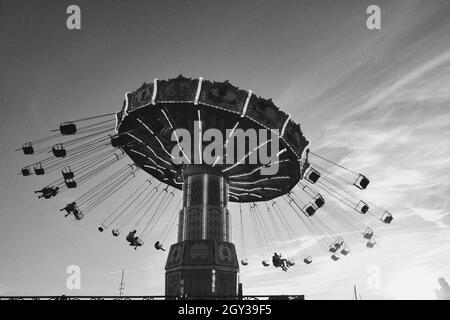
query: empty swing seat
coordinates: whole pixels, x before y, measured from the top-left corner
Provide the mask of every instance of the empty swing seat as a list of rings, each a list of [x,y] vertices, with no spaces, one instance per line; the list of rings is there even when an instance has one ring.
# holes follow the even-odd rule
[[[306,264],[311,264],[312,262],[312,258],[313,257],[309,256],[307,257],[302,261]]]
[[[73,179],[74,177],[74,172],[69,168],[71,167],[67,166],[63,168],[62,171],[63,178],[66,180]]]
[[[34,166],[34,171],[36,175],[44,175],[45,173],[45,171],[41,164],[42,163],[39,163]]]
[[[98,227],[98,231],[103,232],[104,230],[104,226],[102,225]]]
[[[356,204],[355,210],[361,213],[361,214],[365,214],[369,211],[369,207],[368,204],[361,200],[360,200],[357,205]]]
[[[362,190],[366,189],[370,181],[369,180],[367,177],[361,174],[359,174],[358,177],[354,183],[355,184],[353,185]]]
[[[263,260],[262,263],[263,266],[266,267],[270,266],[269,262],[267,260]]]
[[[336,261],[340,259],[340,255],[337,253],[336,253],[332,255],[331,258],[333,261]]]
[[[311,167],[310,167],[306,175],[306,180],[313,184],[317,182],[321,175],[319,172]]]
[[[339,238],[333,242],[329,248],[329,251],[333,253],[337,252],[341,247],[344,243],[344,240],[341,238]]]
[[[25,167],[21,169],[21,172],[23,176],[30,176],[32,173],[29,167]]]
[[[387,211],[386,210],[381,218],[381,219],[383,223],[390,224],[392,222],[393,218],[392,214]]]
[[[291,267],[295,265],[295,260],[291,259],[289,259],[286,261],[286,265],[289,267]]]
[[[372,238],[367,242],[366,246],[369,248],[373,248],[376,243],[376,240],[373,238]]]
[[[74,216],[76,220],[81,220],[84,216],[84,214],[80,211],[76,210],[78,211],[74,212]]]
[[[65,185],[66,183],[67,188],[72,189],[77,187],[77,185],[76,181],[72,179],[67,179],[69,180],[65,180]]]
[[[373,237],[374,233],[372,229],[368,228],[367,228],[363,234],[363,237],[368,240],[369,240]]]
[[[76,133],[77,132],[77,128],[75,124],[71,122],[65,122],[61,123],[59,128],[62,135],[71,135]]]
[[[350,248],[347,246],[345,246],[341,251],[340,253],[345,256],[350,252]]]
[[[52,152],[55,157],[61,158],[66,156],[67,155],[67,151],[66,150],[62,145],[63,144],[57,144],[52,147]]]
[[[248,260],[249,259],[245,258],[241,260],[241,264],[244,266],[248,265]]]
[[[314,201],[315,204],[317,208],[322,208],[325,203],[325,199],[319,194],[318,194]]]
[[[29,155],[34,153],[34,149],[31,142],[27,142],[22,145],[22,149],[25,155]]]
[[[120,235],[120,233],[119,229],[113,229],[112,232],[113,236],[115,236],[116,237]]]
[[[315,214],[316,210],[316,208],[312,205],[307,205],[304,209],[304,210],[308,216],[313,216]]]

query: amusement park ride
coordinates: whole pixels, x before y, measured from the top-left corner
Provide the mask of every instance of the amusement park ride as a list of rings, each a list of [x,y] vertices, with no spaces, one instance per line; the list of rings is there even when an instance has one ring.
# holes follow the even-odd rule
[[[320,217],[324,207],[333,220],[358,240],[366,241],[366,247],[373,248],[376,244],[375,232],[359,220],[361,215],[371,216],[388,225],[394,219],[390,213],[360,199],[354,191],[365,190],[370,182],[368,178],[310,151],[309,143],[296,123],[269,100],[258,97],[251,92],[239,89],[227,82],[215,82],[179,77],[167,80],[157,80],[125,95],[125,101],[121,111],[62,123],[53,135],[26,143],[19,149],[26,155],[52,154],[21,169],[22,176],[47,175],[55,172],[61,176],[36,192],[39,198],[49,199],[73,189],[79,189],[91,182],[91,187],[59,210],[79,221],[107,200],[120,197],[119,189],[124,198],[104,220],[97,230],[101,232],[108,230],[116,237],[123,236],[133,249],[141,248],[148,237],[158,235],[152,248],[163,252],[164,242],[178,220],[177,242],[169,248],[166,265],[165,296],[237,296],[239,263],[231,235],[231,215],[239,214],[242,258],[240,262],[243,268],[250,263],[246,255],[247,230],[244,221],[251,220],[254,241],[259,251],[261,268],[272,265],[286,271],[300,261],[307,265],[313,263],[313,256],[304,250],[293,252],[286,249],[285,243],[300,236],[294,222],[299,222],[308,229],[321,249],[329,253],[332,260],[337,261],[351,252],[348,243]],[[267,149],[274,145],[273,132],[279,149],[276,162],[265,163],[260,161],[251,164],[243,161],[264,145],[253,148],[247,140],[231,143],[239,129],[246,130],[266,130],[272,133],[272,139],[263,143]],[[207,145],[202,134],[209,129],[217,129],[226,137],[222,154],[211,153],[216,160],[212,164],[200,159]],[[180,128],[200,141],[187,150],[185,138],[176,135]],[[233,158],[230,162],[228,150],[245,146],[245,158]],[[277,165],[276,174],[266,175],[262,170]],[[229,209],[229,203],[236,203],[238,209],[234,214]],[[185,160],[176,161],[173,151]],[[199,155],[200,162],[189,155]],[[275,252],[271,261],[267,259]]]

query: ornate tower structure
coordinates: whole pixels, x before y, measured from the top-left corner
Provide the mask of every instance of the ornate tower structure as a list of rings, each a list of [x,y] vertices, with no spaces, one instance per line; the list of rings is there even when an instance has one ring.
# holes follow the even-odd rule
[[[178,231],[178,242],[171,246],[166,264],[165,296],[178,296],[183,295],[200,297],[205,296],[236,296],[238,289],[238,277],[239,267],[234,245],[231,242],[231,221],[229,212],[227,208],[228,200],[228,185],[225,178],[210,167],[198,165],[188,165],[184,171],[183,194],[183,207],[179,214]]]

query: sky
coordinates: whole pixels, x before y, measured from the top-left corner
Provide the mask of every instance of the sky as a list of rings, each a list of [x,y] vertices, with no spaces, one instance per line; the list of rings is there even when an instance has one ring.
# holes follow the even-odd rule
[[[166,257],[149,246],[136,251],[129,248],[126,243],[100,233],[96,229],[102,218],[121,201],[116,199],[78,223],[62,218],[58,211],[71,199],[70,195],[46,201],[36,199],[33,193],[44,183],[36,177],[24,178],[16,174],[30,160],[14,150],[25,141],[45,136],[62,121],[118,111],[122,105],[124,93],[156,78],[164,79],[182,75],[230,82],[264,97],[271,97],[276,105],[291,114],[311,143],[311,150],[368,176],[371,182],[363,197],[392,212],[395,220],[389,227],[371,219],[366,221],[377,233],[378,245],[370,251],[362,242],[352,243],[352,254],[334,263],[327,253],[314,247],[314,238],[296,221],[290,220],[301,232],[298,238],[285,243],[290,249],[309,248],[314,254],[314,263],[308,266],[300,263],[286,273],[274,268],[262,268],[250,241],[248,267],[241,267],[240,277],[246,294],[304,294],[309,299],[352,299],[354,284],[363,299],[433,299],[438,277],[450,278],[450,148],[450,4],[447,0],[345,1],[172,1],[23,1],[1,0],[0,5],[0,103],[3,120],[0,127],[0,295],[40,294],[109,295],[118,293],[120,270],[125,269],[125,293],[131,295],[156,295],[164,293],[164,265]],[[81,30],[67,30],[66,25],[66,7],[71,4],[80,5],[82,18]],[[381,30],[368,30],[366,8],[375,3],[381,8]],[[81,290],[68,290],[66,268],[77,264],[81,270]],[[236,214],[233,231],[239,255],[242,250],[239,242],[240,224]],[[330,221],[331,211],[322,213],[324,221]]]

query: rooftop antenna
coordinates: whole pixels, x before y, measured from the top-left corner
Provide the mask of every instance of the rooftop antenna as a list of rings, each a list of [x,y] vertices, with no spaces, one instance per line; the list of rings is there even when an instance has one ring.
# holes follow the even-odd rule
[[[122,297],[123,297],[124,291],[124,285],[125,287],[124,278],[124,270],[122,270],[121,280],[119,290],[119,296]]]

